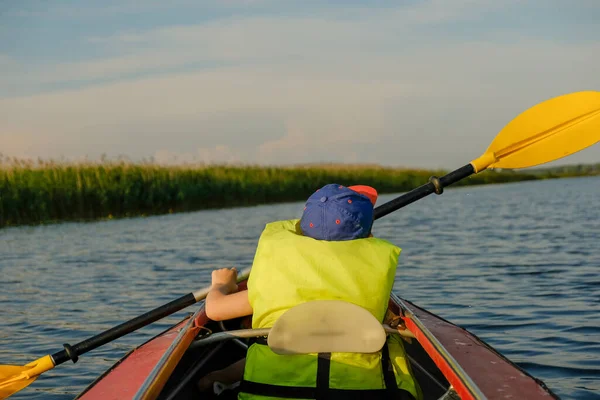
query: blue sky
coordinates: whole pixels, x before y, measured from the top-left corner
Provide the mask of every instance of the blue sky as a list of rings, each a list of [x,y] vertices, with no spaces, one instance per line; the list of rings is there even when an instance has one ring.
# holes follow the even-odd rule
[[[126,156],[133,160],[152,157],[161,162],[224,162],[274,164],[321,162],[375,163],[393,166],[454,168],[480,155],[502,127],[524,110],[550,97],[581,90],[600,90],[600,3],[596,0],[499,0],[347,1],[332,2],[272,0],[75,1],[0,1],[0,152],[8,156],[75,159]],[[596,146],[556,163],[600,162],[600,146]]]

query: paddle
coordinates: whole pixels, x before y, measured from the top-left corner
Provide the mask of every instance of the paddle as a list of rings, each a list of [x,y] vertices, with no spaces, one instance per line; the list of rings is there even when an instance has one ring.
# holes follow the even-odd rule
[[[64,350],[40,358],[24,366],[6,365],[0,365],[0,399],[4,399],[28,386],[33,382],[43,373],[69,360],[77,362],[79,356],[86,353],[160,319],[172,314],[206,298],[210,289],[210,286],[185,295],[177,299],[130,320],[74,345],[64,344]],[[248,268],[239,273],[238,282],[245,280],[249,276],[250,269]]]
[[[432,193],[442,194],[443,188],[490,167],[495,168],[516,169],[530,167],[553,161],[575,153],[600,141],[600,92],[592,91],[583,91],[552,98],[533,107],[520,114],[500,131],[483,155],[464,166],[440,178],[431,177],[428,183],[376,208],[374,212],[374,219],[379,218],[416,201]]]
[[[428,183],[376,208],[374,218],[377,219],[433,193],[442,194],[443,188],[490,167],[513,169],[522,168],[543,164],[567,156],[592,145],[600,140],[600,92],[586,91],[573,93],[550,99],[529,109],[515,118],[499,133],[483,155],[470,163],[440,178],[432,177]],[[64,345],[65,349],[54,354],[45,356],[24,366],[0,365],[0,399],[6,398],[29,385],[41,374],[69,360],[77,361],[78,356],[191,305],[205,298],[210,288],[206,288],[189,294],[73,346]],[[238,281],[246,279],[249,273],[249,268],[240,273]]]

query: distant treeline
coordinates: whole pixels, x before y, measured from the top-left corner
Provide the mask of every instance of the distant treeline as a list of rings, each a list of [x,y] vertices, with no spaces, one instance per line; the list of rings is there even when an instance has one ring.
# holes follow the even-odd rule
[[[139,163],[106,161],[98,163],[29,162],[14,160],[5,161],[0,163],[0,227],[24,224],[34,224],[70,220],[87,220],[170,213],[215,208],[304,200],[317,188],[328,183],[373,185],[381,193],[396,193],[410,190],[425,183],[431,175],[441,176],[448,171],[389,168],[373,165],[317,165],[288,167],[199,165],[163,166],[151,163]],[[488,170],[457,183],[453,186],[474,185],[577,176],[600,175],[600,164],[570,166],[547,169],[531,169],[526,172]]]

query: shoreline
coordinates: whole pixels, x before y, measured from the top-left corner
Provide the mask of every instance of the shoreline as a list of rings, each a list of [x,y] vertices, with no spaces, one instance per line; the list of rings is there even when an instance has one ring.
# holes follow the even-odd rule
[[[441,176],[450,171],[397,168],[374,165],[328,164],[301,166],[263,166],[191,165],[169,166],[146,163],[108,162],[82,164],[45,162],[36,164],[23,162],[0,166],[0,227],[31,226],[53,224],[64,222],[85,222],[225,208],[241,207],[299,201],[305,199],[313,190],[327,183],[338,183],[344,185],[361,184],[372,185],[382,194],[407,192],[426,183],[431,175]],[[456,183],[448,188],[600,175],[600,164],[584,164],[550,168],[500,171],[487,170]]]

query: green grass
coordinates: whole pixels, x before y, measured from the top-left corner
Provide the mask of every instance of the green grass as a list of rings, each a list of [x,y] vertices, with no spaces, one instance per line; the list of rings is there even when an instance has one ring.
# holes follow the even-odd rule
[[[110,162],[91,163],[29,162],[11,159],[0,162],[0,227],[27,224],[36,224],[60,221],[87,220],[170,213],[215,208],[304,200],[317,188],[328,183],[373,185],[381,193],[392,193],[410,190],[425,183],[432,174],[440,176],[448,171],[418,170],[389,168],[373,165],[319,165],[288,167],[242,166],[164,166],[148,163]],[[520,172],[508,171],[503,172],[487,171],[459,182],[453,186],[473,185],[575,176],[600,174],[600,164]]]

